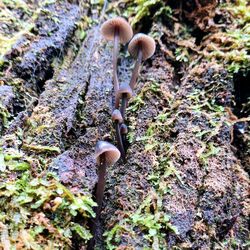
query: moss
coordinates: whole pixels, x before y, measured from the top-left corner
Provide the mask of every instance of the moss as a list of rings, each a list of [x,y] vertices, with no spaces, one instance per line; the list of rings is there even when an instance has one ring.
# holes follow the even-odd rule
[[[1,24],[4,24],[3,29],[0,29],[0,67],[4,62],[4,56],[11,48],[22,35],[29,33],[34,24],[33,21],[30,20],[32,15],[34,12],[34,8],[29,5],[21,0],[10,1],[8,0],[1,0],[0,3],[1,8],[0,9],[0,20]],[[20,11],[24,17],[22,19],[17,15]]]
[[[0,215],[1,221],[2,240],[0,246],[5,249],[7,246],[12,247],[18,247],[24,249],[42,249],[46,248],[59,249],[69,249],[72,244],[71,240],[74,234],[78,235],[82,240],[86,241],[92,237],[86,226],[86,219],[90,217],[94,217],[94,213],[92,207],[96,205],[89,196],[79,195],[75,195],[62,185],[58,181],[53,175],[49,174],[43,177],[33,177],[30,171],[25,171],[16,178],[7,180],[0,185],[0,199],[1,211]],[[81,225],[75,221],[76,216],[82,217]]]
[[[51,146],[33,145],[23,144],[22,148],[26,150],[36,151],[37,152],[43,153],[45,152],[58,153],[62,152],[60,150],[60,148]]]
[[[148,249],[166,249],[167,245],[165,240],[166,234],[165,232],[170,231],[176,234],[178,234],[177,228],[173,226],[170,221],[170,216],[165,213],[163,208],[162,199],[158,196],[156,192],[152,190],[152,191],[146,198],[142,203],[138,209],[132,214],[127,213],[126,219],[122,220],[109,231],[104,234],[107,238],[106,242],[108,250],[116,249],[115,245],[120,243],[121,238],[120,234],[125,232],[129,234],[132,239],[137,235],[143,233],[143,238],[145,239],[144,248],[142,249],[147,249],[146,246],[148,246]]]
[[[12,117],[11,116],[7,109],[2,106],[1,107],[1,102],[0,105],[0,110],[1,124],[5,127],[9,126],[8,125],[8,118]]]
[[[224,30],[213,32],[205,39],[206,48],[203,49],[204,57],[212,61],[216,61],[225,65],[229,72],[233,73],[237,73],[241,70],[245,71],[249,68],[250,64],[250,58],[249,54],[250,44],[250,27],[249,23],[250,17],[250,8],[249,4],[247,0],[239,0],[234,3],[223,4],[218,7],[218,11],[223,12],[227,12],[230,16],[231,20],[229,25],[226,26]]]
[[[126,17],[131,19],[131,27],[135,27],[140,24],[143,20],[147,19],[151,19],[158,20],[162,18],[172,19],[172,9],[162,1],[160,0],[137,0],[135,1],[123,1],[126,5],[126,9],[122,11],[122,15]],[[117,7],[117,3],[112,4],[118,12],[120,11]],[[122,4],[122,1],[119,1],[118,4]]]

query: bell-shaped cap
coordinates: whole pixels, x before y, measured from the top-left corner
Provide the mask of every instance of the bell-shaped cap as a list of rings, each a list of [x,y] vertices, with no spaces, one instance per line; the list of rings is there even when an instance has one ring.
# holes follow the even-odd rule
[[[115,107],[117,108],[119,105],[120,99],[121,99],[123,94],[126,94],[126,98],[129,99],[132,97],[133,93],[133,92],[129,84],[125,83],[122,83],[120,86],[120,87],[116,94],[115,99]]]
[[[120,17],[115,17],[104,22],[101,27],[101,32],[104,38],[108,40],[114,40],[115,31],[117,30],[119,33],[119,39],[122,44],[124,44],[128,42],[132,37],[133,36],[133,32],[131,27],[130,25],[124,18]]]
[[[124,94],[126,94],[128,99],[130,99],[132,97],[133,93],[133,92],[129,84],[125,83],[122,83],[120,86],[119,90],[117,92],[120,97]]]
[[[101,156],[105,157],[105,161],[107,165],[112,165],[116,163],[119,160],[120,156],[120,152],[115,146],[108,142],[104,141],[98,141],[95,148],[95,156],[97,164],[100,165]]]
[[[123,122],[123,118],[121,113],[120,110],[116,109],[115,109],[112,114],[112,120],[115,121],[113,122],[118,121],[118,123],[122,123]]]
[[[128,128],[125,124],[121,124],[120,128],[121,134],[127,134],[128,132]]]
[[[138,33],[133,37],[128,46],[128,50],[131,55],[135,58],[138,56],[138,52],[141,47],[142,52],[142,56],[143,60],[145,60],[149,58],[154,54],[156,45],[154,39],[151,37],[142,33]]]

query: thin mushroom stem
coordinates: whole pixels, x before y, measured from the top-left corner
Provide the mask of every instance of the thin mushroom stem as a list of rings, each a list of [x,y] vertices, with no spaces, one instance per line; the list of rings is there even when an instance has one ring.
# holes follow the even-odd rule
[[[117,29],[115,30],[114,39],[113,56],[113,74],[114,88],[116,94],[117,90],[118,92],[119,86],[117,71],[117,64],[119,48],[119,30]]]
[[[97,221],[100,215],[102,204],[104,193],[105,186],[106,180],[106,165],[105,154],[102,154],[100,157],[100,165],[98,169],[98,181],[96,191],[96,200],[98,207],[97,205],[96,214],[96,219]]]
[[[140,45],[138,52],[137,59],[133,70],[132,75],[130,82],[130,84],[129,84],[132,90],[133,90],[136,84],[137,79],[139,74],[139,70],[142,62],[142,50]]]
[[[100,214],[103,200],[105,186],[106,180],[106,166],[105,153],[101,155],[100,156],[100,165],[98,168],[98,181],[96,189],[96,195],[95,193],[96,201],[98,206],[95,209],[96,217],[90,222],[92,222],[90,228],[91,233],[93,236],[93,238],[89,241],[87,250],[93,250],[94,248],[95,243],[96,239],[96,231],[97,225],[99,221]]]
[[[123,161],[125,161],[125,152],[123,144],[123,141],[121,135],[120,127],[118,121],[115,122],[116,131],[116,135],[117,139],[118,147],[121,153],[121,158],[122,156]]]
[[[122,134],[122,131],[121,134],[123,142],[124,147],[126,146],[124,145],[126,141],[127,137],[126,139],[126,134]],[[121,127],[120,130],[121,132]]]
[[[122,94],[122,98],[120,111],[122,115],[123,119],[125,119],[125,110],[127,106],[127,100],[128,102],[127,97],[127,95],[126,94]]]
[[[96,239],[96,235],[97,221],[96,219],[93,219],[91,220],[90,231],[93,237],[88,241],[87,250],[93,250],[95,245]]]

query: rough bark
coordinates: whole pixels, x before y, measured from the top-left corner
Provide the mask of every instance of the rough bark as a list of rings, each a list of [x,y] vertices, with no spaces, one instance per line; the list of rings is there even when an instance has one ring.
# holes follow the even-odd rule
[[[248,142],[237,134],[234,130],[235,121],[226,110],[234,106],[235,82],[222,63],[209,62],[206,58],[202,58],[197,65],[187,64],[174,60],[171,48],[181,46],[175,39],[173,28],[180,23],[175,17],[171,27],[152,22],[148,27],[138,26],[138,30],[147,30],[153,34],[157,31],[162,35],[156,38],[157,50],[154,56],[143,65],[134,96],[130,102],[127,117],[129,128],[126,163],[119,162],[107,170],[107,182],[101,220],[98,226],[98,247],[105,249],[222,249],[229,247],[229,241],[236,240],[239,248],[244,249],[249,233],[248,225],[249,207],[249,165]],[[66,186],[75,194],[93,194],[97,180],[97,170],[94,157],[94,148],[97,140],[106,140],[115,144],[115,132],[111,119],[111,115],[114,104],[114,94],[112,80],[112,43],[101,38],[100,25],[95,24],[88,29],[86,37],[73,56],[70,41],[77,40],[75,33],[77,20],[88,13],[87,7],[82,14],[79,5],[65,2],[50,5],[44,9],[50,13],[49,17],[42,12],[36,20],[32,35],[21,37],[6,55],[0,81],[0,109],[2,113],[0,124],[2,151],[14,149],[29,157],[37,157],[47,171],[53,171],[58,175],[60,182]],[[202,34],[211,32],[216,6],[215,1],[197,7],[194,0],[191,4],[181,2],[185,18],[183,22],[191,22]],[[121,82],[129,82],[133,60],[120,55],[119,68],[119,78]],[[72,246],[83,249],[87,244],[77,240]],[[55,69],[53,63],[57,57],[62,61],[61,65]],[[33,163],[32,169],[33,173],[40,164]],[[193,32],[192,39],[199,40]],[[200,52],[204,49],[200,46]]]

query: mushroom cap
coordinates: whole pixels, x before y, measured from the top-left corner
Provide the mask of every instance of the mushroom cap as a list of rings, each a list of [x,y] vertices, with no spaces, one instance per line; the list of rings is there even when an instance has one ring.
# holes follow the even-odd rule
[[[122,124],[121,124],[120,128],[121,134],[127,134],[128,132],[128,128],[124,123]]]
[[[123,94],[127,94],[127,98],[129,99],[131,98],[133,94],[133,90],[131,89],[130,85],[126,83],[122,83],[120,86],[120,87],[117,93],[118,97],[121,98]]]
[[[131,27],[130,25],[124,18],[120,17],[115,17],[104,22],[101,27],[101,32],[105,39],[110,40],[114,40],[115,31],[118,30],[119,32],[119,39],[122,44],[124,44],[128,42],[132,37],[133,36],[133,32]]]
[[[115,109],[112,114],[112,120],[115,121],[119,121],[117,122],[122,123],[123,122],[123,118],[121,113],[120,110],[116,109]]]
[[[154,54],[156,45],[154,39],[151,37],[142,33],[138,33],[133,37],[128,46],[129,53],[135,58],[137,57],[139,49],[140,47],[142,50],[142,56],[143,60],[145,60],[149,58]]]
[[[98,141],[95,148],[95,156],[97,164],[100,165],[100,158],[102,154],[104,154],[105,160],[107,165],[112,165],[114,164],[119,160],[120,156],[120,152],[115,146],[108,142],[104,141]]]
[[[119,107],[120,99],[121,99],[123,94],[126,94],[127,99],[130,99],[132,97],[133,93],[133,92],[129,84],[125,83],[122,83],[120,86],[120,87],[116,94],[115,99],[115,107],[117,108]]]

